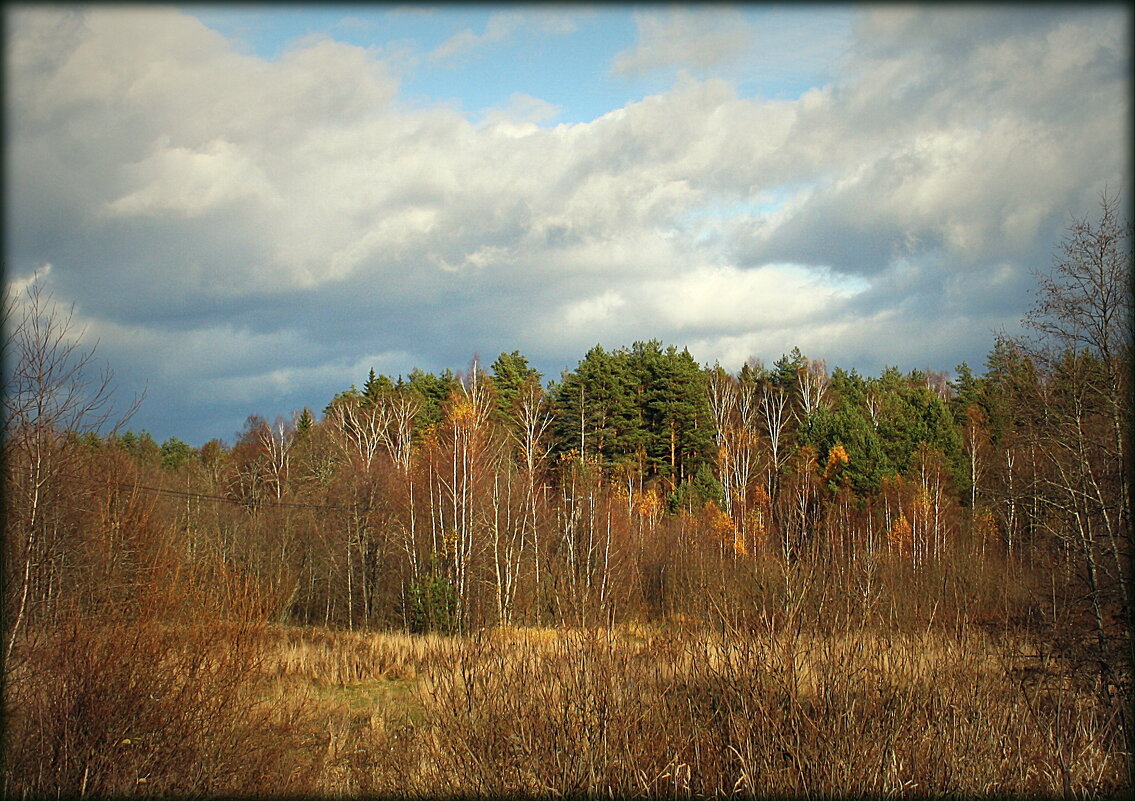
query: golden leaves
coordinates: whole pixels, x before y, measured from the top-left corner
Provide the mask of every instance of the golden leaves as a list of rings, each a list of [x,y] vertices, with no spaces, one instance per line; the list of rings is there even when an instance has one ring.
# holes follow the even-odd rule
[[[900,514],[891,526],[888,532],[888,538],[894,547],[902,553],[907,554],[911,553],[913,546],[913,527],[905,514]]]
[[[835,475],[841,468],[850,462],[850,458],[846,450],[842,444],[837,444],[829,450],[827,462],[823,474],[823,479],[828,479]]]
[[[651,489],[639,494],[635,500],[634,507],[636,514],[642,519],[647,521],[652,525],[656,523],[661,513],[663,504],[661,499],[658,495],[655,490]]]

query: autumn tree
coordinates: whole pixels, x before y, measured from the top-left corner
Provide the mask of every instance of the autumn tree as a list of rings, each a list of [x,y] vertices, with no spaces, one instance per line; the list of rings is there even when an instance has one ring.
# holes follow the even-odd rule
[[[1118,197],[1103,194],[1097,219],[1078,218],[1071,223],[1048,271],[1039,275],[1040,293],[1024,322],[1035,335],[1021,345],[1041,368],[1039,423],[1033,430],[1044,469],[1037,494],[1044,510],[1044,528],[1073,552],[1096,640],[1095,658],[1102,686],[1115,682],[1130,658],[1130,632],[1112,626],[1112,615],[1126,621],[1130,608],[1130,385],[1132,334],[1131,255],[1132,223],[1120,219]],[[1128,744],[1135,740],[1125,716]]]
[[[5,529],[5,611],[9,628],[6,654],[10,654],[25,620],[42,608],[53,588],[60,588],[64,579],[66,537],[58,516],[77,499],[67,488],[75,480],[77,440],[67,433],[97,432],[109,428],[112,433],[134,412],[140,400],[119,416],[112,405],[112,372],[95,360],[95,347],[83,345],[84,330],[75,323],[73,307],[61,307],[37,277],[22,290],[6,289],[3,301],[5,390],[3,394]]]
[[[513,444],[524,479],[524,504],[522,542],[532,545],[533,593],[537,603],[541,597],[541,578],[542,562],[539,511],[542,486],[547,465],[548,435],[554,419],[549,398],[541,386],[539,373],[528,365],[527,360],[517,352],[501,355],[493,366],[493,384],[497,391],[498,412]],[[511,616],[511,605],[507,609]]]

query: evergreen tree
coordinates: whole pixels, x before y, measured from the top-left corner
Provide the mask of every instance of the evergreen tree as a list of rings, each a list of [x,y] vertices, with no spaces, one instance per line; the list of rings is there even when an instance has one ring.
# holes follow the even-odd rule
[[[363,387],[361,402],[363,406],[370,406],[375,404],[381,399],[383,395],[393,390],[394,385],[390,378],[384,375],[377,375],[372,367],[369,372],[368,378]]]
[[[443,417],[443,408],[451,396],[459,387],[459,381],[454,373],[448,368],[440,375],[425,372],[415,367],[410,373],[406,385],[410,391],[417,393],[422,401],[422,408],[418,416],[417,431],[439,424]]]
[[[820,408],[799,431],[800,442],[811,445],[817,452],[819,463],[826,464],[835,447],[842,447],[849,460],[839,472],[839,481],[846,480],[857,494],[867,494],[877,490],[884,476],[894,472],[895,468],[883,447],[867,406],[868,395],[867,382],[854,371],[848,372],[836,367],[831,378],[831,408]]]
[[[324,417],[331,415],[338,404],[347,403],[357,404],[361,402],[362,395],[353,383],[348,389],[338,392],[327,405],[323,411]]]
[[[296,434],[297,438],[301,438],[305,437],[310,433],[314,426],[315,422],[311,409],[305,406],[299,415],[296,420]]]
[[[951,402],[951,406],[956,423],[960,426],[965,424],[968,410],[974,406],[981,407],[981,384],[967,363],[963,362],[955,367],[956,378],[950,384],[955,393]]]
[[[967,485],[965,460],[959,430],[945,400],[927,385],[923,375],[916,371],[904,377],[895,367],[887,367],[879,379],[868,382],[868,387],[879,400],[876,428],[881,446],[887,457],[887,473],[906,474],[921,443],[940,452],[950,466],[950,473],[959,492]]]
[[[979,381],[978,399],[988,418],[990,431],[995,443],[1014,432],[1023,430],[1038,422],[1038,405],[1031,402],[1037,391],[1039,380],[1035,364],[1016,342],[1005,336],[998,336],[985,362],[986,371]]]
[[[160,447],[160,455],[162,468],[169,471],[176,470],[188,462],[192,454],[191,448],[183,441],[171,435]]]
[[[574,450],[585,458],[593,458],[606,466],[633,461],[641,443],[641,421],[635,397],[635,383],[625,354],[608,354],[599,344],[587,353],[574,372],[565,374],[561,382],[553,388],[556,417],[553,427],[555,452],[566,453]]]
[[[800,371],[806,368],[807,360],[798,347],[794,347],[789,354],[783,355],[774,364],[772,370],[768,372],[768,378],[772,381],[773,385],[782,389],[791,396],[796,392]]]
[[[128,429],[118,440],[125,450],[139,462],[149,464],[160,464],[162,460],[161,450],[149,432],[144,430],[138,435]]]
[[[522,387],[528,382],[541,380],[540,374],[518,350],[511,353],[501,353],[491,367],[492,373],[492,383],[497,396],[498,418],[503,421],[511,418],[519,401]]]
[[[673,477],[678,482],[691,477],[710,458],[713,432],[706,394],[706,374],[685,349],[679,353],[673,345],[663,350],[660,342],[635,343],[629,356],[637,380],[636,393],[644,429],[640,437],[652,472]]]
[[[739,372],[737,377],[740,382],[753,385],[757,385],[769,379],[770,374],[759,359],[749,359],[744,364]]]

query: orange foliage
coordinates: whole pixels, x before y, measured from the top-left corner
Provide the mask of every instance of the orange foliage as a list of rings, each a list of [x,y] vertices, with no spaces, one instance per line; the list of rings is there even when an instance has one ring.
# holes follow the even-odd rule
[[[900,514],[888,531],[888,537],[893,546],[903,554],[907,554],[911,553],[913,544],[913,530],[910,522],[905,514]]]
[[[657,493],[652,489],[639,494],[635,501],[634,508],[638,516],[653,525],[657,520],[661,513],[662,509],[662,502]]]
[[[476,408],[472,400],[466,396],[459,396],[455,398],[450,407],[449,414],[450,419],[453,423],[461,425],[467,425],[476,421],[477,415]]]
[[[732,517],[723,510],[715,503],[711,501],[706,504],[706,508],[711,530],[717,538],[730,545],[735,553],[740,556],[747,556],[749,552],[747,546]]]
[[[823,479],[828,479],[835,475],[842,467],[850,462],[850,458],[846,450],[842,444],[837,444],[830,450],[823,475]]]
[[[995,516],[991,510],[983,510],[976,514],[973,523],[973,530],[975,539],[980,543],[985,544],[996,540],[998,533],[998,527]]]

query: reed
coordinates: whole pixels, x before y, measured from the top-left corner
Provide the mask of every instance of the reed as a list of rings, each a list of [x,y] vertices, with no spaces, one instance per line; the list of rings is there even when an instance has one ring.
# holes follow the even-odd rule
[[[1041,675],[980,633],[899,635],[872,633],[834,635],[656,633],[641,642],[610,631],[568,633],[549,640],[496,636],[470,637],[452,657],[427,664],[416,694],[426,714],[418,725],[393,720],[360,733],[352,758],[352,789],[361,792],[427,794],[570,794],[635,796],[798,795],[1000,795],[1109,797],[1126,790],[1123,757],[1114,721],[1074,675],[1053,664]]]

